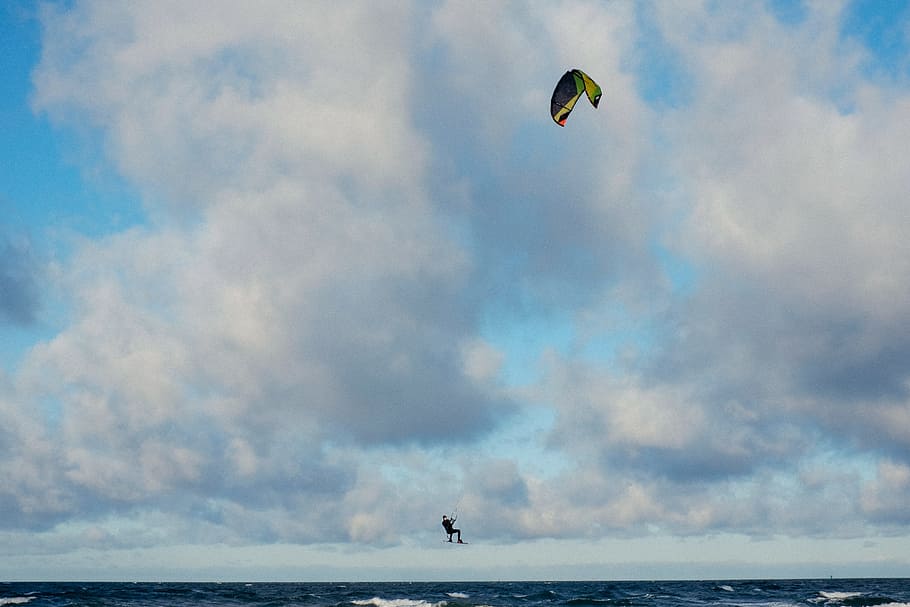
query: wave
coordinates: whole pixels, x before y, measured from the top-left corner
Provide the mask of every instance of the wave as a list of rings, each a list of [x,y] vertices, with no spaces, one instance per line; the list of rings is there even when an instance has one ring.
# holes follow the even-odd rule
[[[355,600],[351,601],[352,604],[360,606],[385,607],[446,607],[447,601],[442,601],[434,603],[421,600],[411,599],[385,599],[378,597],[374,597],[370,599],[360,600]]]
[[[25,604],[36,598],[31,596],[27,597],[23,597],[12,597],[0,598],[0,606],[7,605],[12,605]]]
[[[469,598],[469,595],[461,592],[448,592],[450,593],[446,593],[448,597],[459,599],[465,599]]]
[[[823,603],[826,605],[842,605],[846,607],[910,607],[910,604],[896,601],[893,598],[885,596],[867,595],[861,592],[837,592],[819,591],[817,599],[810,599],[810,602],[817,603]]]
[[[566,605],[577,607],[585,607],[614,606],[625,606],[634,605],[634,600],[627,598],[599,598],[582,597],[578,598],[573,598],[566,601]]]
[[[525,598],[535,601],[547,600],[560,598],[560,595],[556,592],[552,590],[544,590],[528,595],[524,595],[524,599]]]
[[[863,595],[861,592],[837,592],[819,591],[819,597],[826,600],[837,602]]]

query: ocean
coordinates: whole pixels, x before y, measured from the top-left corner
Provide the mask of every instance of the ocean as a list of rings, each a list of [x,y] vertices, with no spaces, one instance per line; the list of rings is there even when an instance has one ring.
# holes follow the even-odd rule
[[[809,607],[910,607],[910,579],[824,579],[820,580],[557,582],[323,583],[72,583],[24,582],[0,583],[0,605],[27,605],[33,607],[91,606],[132,607],[180,607],[184,606],[267,607],[299,606],[307,607],[527,607],[679,607],[721,606],[770,607],[802,606]]]

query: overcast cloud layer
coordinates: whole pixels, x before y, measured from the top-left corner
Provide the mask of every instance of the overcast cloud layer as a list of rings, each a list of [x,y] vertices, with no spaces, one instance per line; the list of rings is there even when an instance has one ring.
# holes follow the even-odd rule
[[[725,533],[819,537],[908,536],[910,513],[910,242],[906,239],[910,93],[905,80],[881,74],[860,41],[844,34],[845,9],[837,2],[810,3],[796,15],[777,15],[762,3],[355,3],[108,2],[81,1],[43,12],[43,58],[34,73],[34,108],[62,130],[79,130],[142,199],[148,222],[101,238],[85,238],[43,270],[18,242],[0,238],[0,321],[24,324],[38,312],[38,273],[65,296],[68,322],[56,336],[33,346],[14,373],[0,379],[0,520],[8,555],[25,550],[62,554],[76,546],[126,548],[183,543],[349,543],[387,547],[438,534],[438,514],[457,503],[474,536],[490,542]],[[550,88],[566,68],[578,66],[605,88],[599,110],[581,102],[563,130],[546,116]],[[529,419],[550,420],[519,449],[509,443]]]

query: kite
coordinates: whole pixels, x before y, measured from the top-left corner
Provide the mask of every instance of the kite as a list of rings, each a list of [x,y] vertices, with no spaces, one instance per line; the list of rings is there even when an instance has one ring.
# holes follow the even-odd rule
[[[564,74],[558,82],[554,90],[551,100],[551,115],[557,124],[564,126],[568,117],[582,93],[586,94],[591,104],[596,108],[602,94],[600,86],[586,74],[578,69],[572,69]]]

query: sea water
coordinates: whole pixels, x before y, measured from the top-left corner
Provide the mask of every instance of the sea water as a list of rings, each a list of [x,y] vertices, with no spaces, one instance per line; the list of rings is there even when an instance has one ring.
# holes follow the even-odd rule
[[[558,582],[273,583],[0,583],[0,606],[25,605],[31,607],[94,606],[130,607],[141,606],[181,607],[185,606],[266,607],[295,606],[331,607],[602,607],[691,607],[708,606],[781,607],[792,606],[815,607],[910,607],[910,579],[825,579],[813,580]]]

